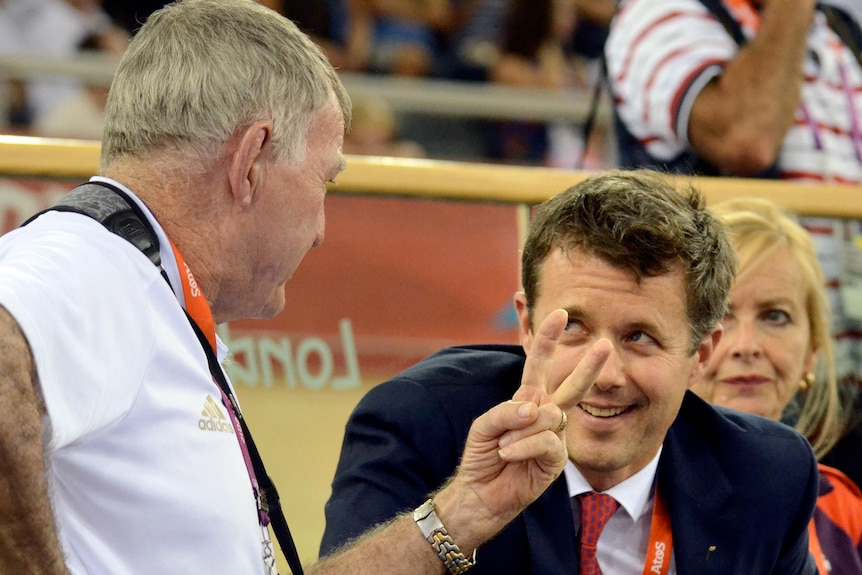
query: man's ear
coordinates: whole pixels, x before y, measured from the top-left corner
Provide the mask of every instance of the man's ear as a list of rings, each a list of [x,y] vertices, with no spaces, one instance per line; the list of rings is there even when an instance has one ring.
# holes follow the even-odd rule
[[[721,339],[723,332],[723,326],[719,323],[710,334],[706,335],[701,341],[692,359],[695,363],[690,374],[688,384],[689,388],[700,380],[706,370]]]
[[[239,135],[230,162],[230,168],[229,179],[234,200],[242,207],[248,207],[251,203],[255,192],[260,183],[260,178],[264,177],[262,162],[266,159],[267,147],[271,140],[271,134],[272,128],[270,122],[258,121],[251,125]]]
[[[518,318],[519,330],[519,335],[520,341],[525,353],[528,353],[531,347],[533,336],[531,327],[530,316],[526,300],[526,296],[523,290],[515,293],[514,298],[514,302]]]

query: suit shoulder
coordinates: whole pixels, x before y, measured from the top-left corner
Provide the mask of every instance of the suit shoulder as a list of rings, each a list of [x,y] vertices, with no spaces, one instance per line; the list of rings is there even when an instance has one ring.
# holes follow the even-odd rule
[[[375,386],[360,400],[357,411],[365,410],[395,412],[401,410],[412,410],[427,411],[432,404],[445,411],[454,410],[476,417],[494,405],[510,399],[519,386],[525,356],[520,347],[508,345],[446,347],[390,379]]]
[[[814,456],[810,444],[800,433],[788,425],[759,416],[712,405],[689,392],[685,398],[678,418],[673,427],[687,435],[693,434],[701,437],[710,450],[733,461],[750,461],[754,468],[765,469],[771,463],[777,466],[793,466],[801,470],[814,471]]]
[[[519,383],[525,359],[524,353],[520,347],[511,345],[487,345],[485,346],[468,346],[444,348],[393,377],[382,385],[417,385],[427,388],[474,387],[500,386],[503,382],[508,389],[513,380]]]

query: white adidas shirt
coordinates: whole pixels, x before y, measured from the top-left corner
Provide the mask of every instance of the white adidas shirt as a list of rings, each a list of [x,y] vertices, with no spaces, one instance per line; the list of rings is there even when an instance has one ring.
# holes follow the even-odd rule
[[[49,478],[55,513],[68,566],[73,574],[168,574],[172,573],[241,574],[266,573],[262,558],[262,537],[246,466],[218,389],[210,376],[204,352],[172,292],[156,267],[127,241],[106,231],[99,223],[83,215],[51,212],[0,239],[0,303],[17,319],[30,343],[50,418]],[[161,241],[163,265],[172,276],[172,285],[179,287],[175,261],[162,230],[153,222]],[[220,341],[220,357],[226,351]]]

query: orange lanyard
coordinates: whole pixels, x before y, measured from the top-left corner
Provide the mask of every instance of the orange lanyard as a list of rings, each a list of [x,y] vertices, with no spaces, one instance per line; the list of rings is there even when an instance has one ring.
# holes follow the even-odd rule
[[[673,543],[670,517],[665,500],[661,496],[657,485],[656,485],[650,531],[650,535],[643,575],[666,575],[669,569]]]
[[[212,351],[211,357],[217,362],[215,358],[217,353],[215,323],[209,306],[189,267],[172,241],[171,245],[177,264],[185,301],[185,308],[188,315],[200,329]],[[227,411],[236,435],[247,470],[258,509],[260,523],[264,526],[268,525],[270,521],[267,509],[261,504],[260,489],[243,429],[239,419],[241,417],[239,409],[232,394],[214,381],[220,390],[222,401]],[[212,369],[221,369],[217,365]]]
[[[170,242],[174,255],[176,259],[184,296],[186,310],[203,332],[213,351],[217,352],[215,325],[211,310],[196,281],[190,269],[174,244]]]

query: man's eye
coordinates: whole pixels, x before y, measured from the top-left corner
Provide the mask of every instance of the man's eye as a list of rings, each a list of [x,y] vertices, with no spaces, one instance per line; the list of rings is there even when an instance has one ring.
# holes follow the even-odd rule
[[[628,336],[628,340],[633,343],[654,343],[656,340],[646,333],[642,331],[636,331]]]

